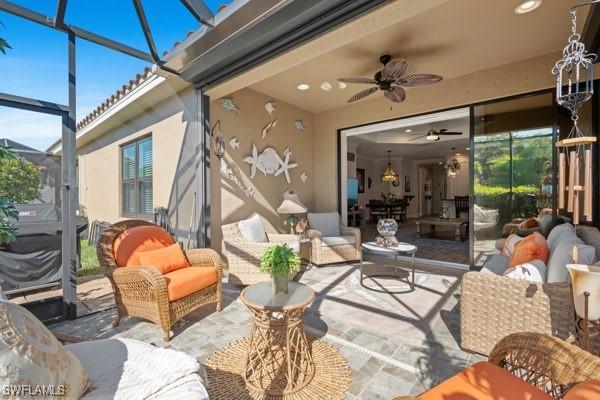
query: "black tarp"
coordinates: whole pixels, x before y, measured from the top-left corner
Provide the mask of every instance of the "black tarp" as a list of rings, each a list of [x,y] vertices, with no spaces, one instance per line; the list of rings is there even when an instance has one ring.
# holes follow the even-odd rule
[[[17,228],[16,240],[0,251],[0,285],[4,293],[25,292],[54,283],[60,283],[62,276],[61,243],[62,229],[60,210],[52,204],[24,204],[16,206],[19,211],[19,220],[14,223]],[[87,222],[83,219],[78,219],[78,233],[85,229]]]

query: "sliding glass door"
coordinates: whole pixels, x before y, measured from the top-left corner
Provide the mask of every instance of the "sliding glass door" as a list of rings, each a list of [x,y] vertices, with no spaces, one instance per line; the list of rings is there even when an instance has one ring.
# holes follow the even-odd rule
[[[556,132],[556,111],[551,93],[546,93],[474,106],[474,129],[472,141],[473,173],[473,227],[474,237],[472,242],[474,265],[479,267],[491,256],[498,252],[495,241],[517,230],[521,222],[537,216],[546,209],[551,213],[553,202],[552,180],[553,162],[553,143]]]

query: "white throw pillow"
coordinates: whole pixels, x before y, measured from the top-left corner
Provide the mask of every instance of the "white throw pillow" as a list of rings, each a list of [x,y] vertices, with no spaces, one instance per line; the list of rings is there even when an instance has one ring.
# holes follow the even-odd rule
[[[88,376],[81,362],[55,338],[53,334],[32,314],[20,305],[6,301],[0,301],[0,388],[29,386],[26,390],[31,390],[31,397],[38,390],[50,390],[57,396],[39,396],[39,398],[58,398],[79,399],[89,386]],[[17,395],[8,395],[7,398],[22,398]],[[30,394],[25,396],[21,393],[23,398],[29,398]]]
[[[515,279],[525,280],[535,282],[545,282],[546,280],[547,268],[543,261],[535,259],[529,262],[518,265],[512,268],[508,268],[503,275],[508,278]]]
[[[570,280],[568,271],[565,265],[574,263],[590,265],[594,263],[595,259],[595,247],[571,241],[559,242],[550,256],[548,262],[547,283],[564,283]],[[578,259],[574,261],[573,258],[573,247],[577,247]]]
[[[307,217],[310,229],[316,230],[320,232],[322,237],[334,237],[341,236],[340,219],[339,215],[336,211],[332,213],[308,213]]]
[[[261,219],[259,215],[255,215],[245,220],[243,220],[238,223],[238,227],[242,235],[248,240],[254,242],[268,242],[268,238],[266,233]]]

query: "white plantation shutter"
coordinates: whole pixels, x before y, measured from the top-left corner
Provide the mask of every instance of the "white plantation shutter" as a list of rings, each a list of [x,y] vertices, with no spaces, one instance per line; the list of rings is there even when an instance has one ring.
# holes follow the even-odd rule
[[[146,138],[122,148],[122,197],[123,213],[128,216],[136,216],[142,214],[152,214],[153,210],[153,187],[152,187],[153,163],[152,138]]]

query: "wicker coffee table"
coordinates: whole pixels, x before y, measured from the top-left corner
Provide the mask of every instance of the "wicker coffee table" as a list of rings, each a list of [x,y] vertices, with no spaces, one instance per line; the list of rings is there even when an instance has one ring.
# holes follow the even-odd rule
[[[313,301],[315,294],[311,287],[290,280],[288,293],[272,295],[271,282],[263,282],[251,285],[242,291],[240,299],[250,310],[254,318],[254,326],[251,333],[250,342],[245,368],[244,378],[248,386],[257,391],[270,395],[283,395],[300,390],[308,384],[313,379],[315,368],[303,325],[303,314],[305,307]]]
[[[418,249],[416,245],[400,242],[394,246],[386,247],[379,245],[375,242],[367,242],[361,244],[362,251],[384,256],[394,256],[394,264],[392,267],[394,270],[394,274],[385,274],[383,273],[366,275],[363,271],[363,266],[364,262],[361,256],[360,271],[360,281],[362,286],[368,289],[376,291],[381,291],[373,288],[363,285],[363,279],[371,277],[384,277],[401,278],[398,273],[398,256],[404,254],[411,256],[411,279],[409,283],[411,291],[414,290],[415,280],[415,256]]]

